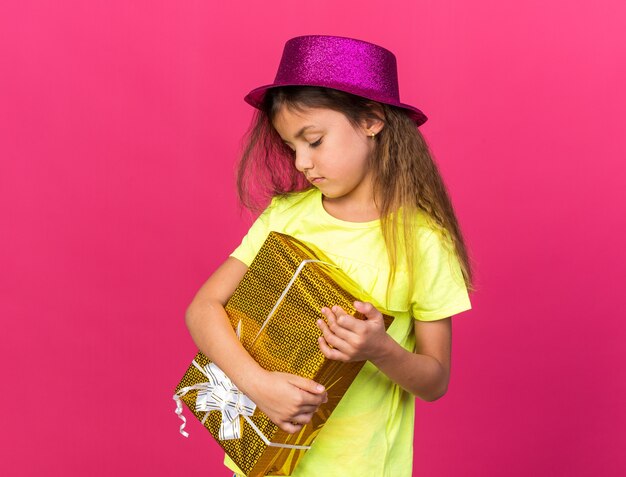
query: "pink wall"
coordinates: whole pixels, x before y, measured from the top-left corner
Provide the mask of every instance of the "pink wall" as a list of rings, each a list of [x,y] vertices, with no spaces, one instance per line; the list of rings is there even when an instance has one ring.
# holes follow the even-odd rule
[[[473,255],[479,291],[472,295],[473,310],[454,318],[453,377],[447,396],[433,403],[418,402],[415,443],[415,475],[458,476],[624,475],[626,468],[624,429],[626,425],[625,316],[624,131],[626,44],[620,24],[626,14],[624,1],[576,2],[421,1],[381,2],[268,2],[98,2],[21,0],[0,6],[0,297],[2,374],[0,448],[1,476],[230,475],[221,466],[220,449],[194,420],[189,440],[180,436],[170,394],[196,351],[183,323],[184,310],[198,287],[238,243],[250,219],[237,213],[232,166],[252,110],[241,98],[251,89],[272,80],[285,39],[301,34],[320,33],[359,37],[389,47],[398,57],[402,100],[420,106],[430,118],[422,128],[438,158]]]

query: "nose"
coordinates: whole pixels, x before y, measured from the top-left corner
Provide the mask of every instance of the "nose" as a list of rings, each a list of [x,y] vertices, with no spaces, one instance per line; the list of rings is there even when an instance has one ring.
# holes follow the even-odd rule
[[[312,168],[313,166],[312,160],[310,152],[300,150],[296,150],[295,166],[298,171],[303,172]]]

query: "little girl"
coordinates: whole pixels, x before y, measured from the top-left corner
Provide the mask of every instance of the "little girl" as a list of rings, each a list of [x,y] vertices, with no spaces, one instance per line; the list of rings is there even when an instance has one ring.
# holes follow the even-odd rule
[[[295,37],[286,43],[274,83],[254,89],[244,99],[257,109],[238,168],[238,187],[242,203],[251,208],[264,198],[271,199],[240,244],[198,291],[186,314],[186,323],[198,348],[219,366],[246,395],[283,430],[295,434],[308,422],[326,397],[325,389],[311,380],[285,373],[269,372],[258,365],[239,342],[223,309],[270,231],[281,232],[316,245],[396,318],[386,332],[380,312],[370,303],[355,302],[354,307],[368,318],[360,321],[333,304],[321,309],[319,348],[329,360],[367,361],[292,476],[406,477],[411,476],[415,397],[432,402],[446,393],[450,374],[451,316],[471,308],[467,290],[473,290],[471,270],[462,234],[446,189],[418,127],[427,117],[417,108],[400,102],[395,55],[380,46],[350,38],[320,35]],[[237,466],[226,456],[225,464],[239,476]]]

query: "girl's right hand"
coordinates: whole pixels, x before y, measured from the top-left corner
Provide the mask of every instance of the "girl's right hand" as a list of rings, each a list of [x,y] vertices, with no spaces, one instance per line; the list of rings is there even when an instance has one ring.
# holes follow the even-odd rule
[[[309,379],[292,374],[280,372],[275,372],[263,370],[249,390],[249,396],[257,406],[263,412],[281,429],[291,434],[298,432],[308,423],[321,404],[327,402],[327,394],[323,386]]]

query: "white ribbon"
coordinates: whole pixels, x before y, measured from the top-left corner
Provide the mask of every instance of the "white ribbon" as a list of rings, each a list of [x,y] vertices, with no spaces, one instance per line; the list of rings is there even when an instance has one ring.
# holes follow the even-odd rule
[[[198,390],[195,409],[200,412],[206,412],[202,421],[204,425],[210,411],[219,410],[222,414],[222,420],[219,431],[219,440],[237,439],[241,437],[241,428],[239,416],[252,416],[256,408],[256,404],[238,389],[215,363],[210,363],[202,367],[195,360],[191,363],[206,377],[208,381],[183,388],[176,393],[173,398],[176,402],[177,407],[175,412],[183,421],[180,430],[181,434],[188,438],[188,434],[184,429],[187,421],[182,414],[182,405],[180,398],[192,390]]]
[[[251,346],[254,344],[269,321],[278,308],[297,278],[300,273],[303,269],[306,264],[311,263],[319,263],[323,264],[328,265],[335,268],[339,268],[337,265],[319,260],[308,259],[301,262],[292,276],[290,280],[263,323],[256,335]],[[241,325],[241,320],[238,324]]]

